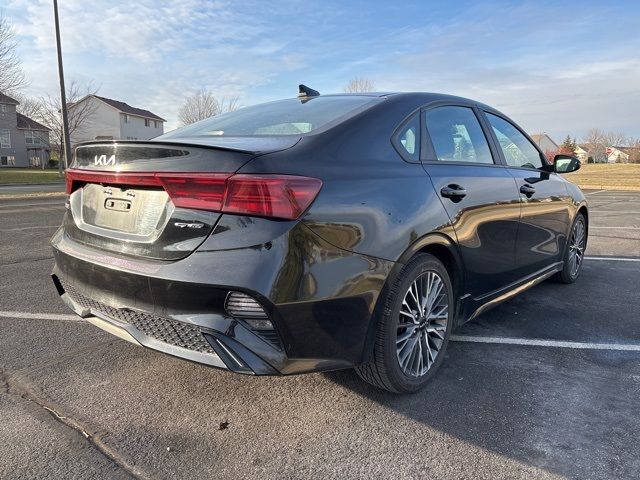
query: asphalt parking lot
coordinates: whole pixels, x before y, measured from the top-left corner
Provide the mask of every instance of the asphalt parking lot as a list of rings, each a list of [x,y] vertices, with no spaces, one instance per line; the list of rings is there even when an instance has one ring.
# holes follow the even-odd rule
[[[48,240],[58,225],[64,208],[62,198],[0,200],[0,478],[582,478],[640,478],[640,192],[588,191],[591,212],[589,246],[581,279],[573,286],[545,282],[457,330],[444,363],[427,390],[409,397],[387,394],[365,384],[351,371],[280,378],[240,376],[183,361],[133,346],[72,317],[59,300],[48,276],[53,262]]]

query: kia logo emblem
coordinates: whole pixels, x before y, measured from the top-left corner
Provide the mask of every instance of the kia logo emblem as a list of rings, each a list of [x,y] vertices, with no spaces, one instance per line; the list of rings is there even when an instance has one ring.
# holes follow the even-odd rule
[[[115,155],[111,155],[110,157],[107,157],[107,155],[95,155],[94,160],[94,165],[107,166],[111,165],[115,165],[116,162]]]

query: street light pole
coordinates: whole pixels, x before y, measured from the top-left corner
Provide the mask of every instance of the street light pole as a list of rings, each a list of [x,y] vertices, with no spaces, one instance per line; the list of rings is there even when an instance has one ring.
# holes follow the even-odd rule
[[[53,0],[55,29],[56,35],[57,52],[58,70],[60,87],[62,122],[63,130],[64,152],[64,164],[65,168],[69,165],[71,148],[69,134],[66,95],[62,58],[58,10],[57,0]],[[62,165],[63,159],[59,158],[59,172],[62,172]]]

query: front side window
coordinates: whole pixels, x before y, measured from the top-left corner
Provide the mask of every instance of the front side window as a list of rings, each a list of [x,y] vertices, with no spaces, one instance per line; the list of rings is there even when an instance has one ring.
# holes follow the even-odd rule
[[[533,144],[511,123],[498,116],[485,112],[496,136],[505,158],[506,162],[509,166],[516,167],[537,169],[542,167],[543,163],[539,152]]]
[[[150,121],[149,119],[145,119],[145,127],[149,127],[150,125]]]
[[[0,148],[11,148],[11,145],[10,130],[6,129],[0,129]]]
[[[0,104],[0,112],[5,113],[7,112],[7,105],[5,104]]]
[[[435,152],[438,161],[490,164],[494,163],[488,143],[476,116],[471,108],[458,106],[442,106],[425,111],[425,118],[426,128],[431,139]]]

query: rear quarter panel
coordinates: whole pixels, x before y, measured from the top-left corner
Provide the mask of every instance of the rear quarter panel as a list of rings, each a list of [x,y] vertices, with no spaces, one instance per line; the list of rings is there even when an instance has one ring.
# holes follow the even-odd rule
[[[415,101],[389,99],[324,133],[305,137],[294,147],[288,150],[256,157],[241,169],[241,173],[286,173],[320,178],[324,183],[316,200],[302,218],[303,223],[321,237],[335,246],[354,252],[397,262],[410,246],[429,233],[434,232],[453,237],[450,221],[425,171],[419,163],[409,163],[403,160],[390,141],[395,128],[417,108]]]

